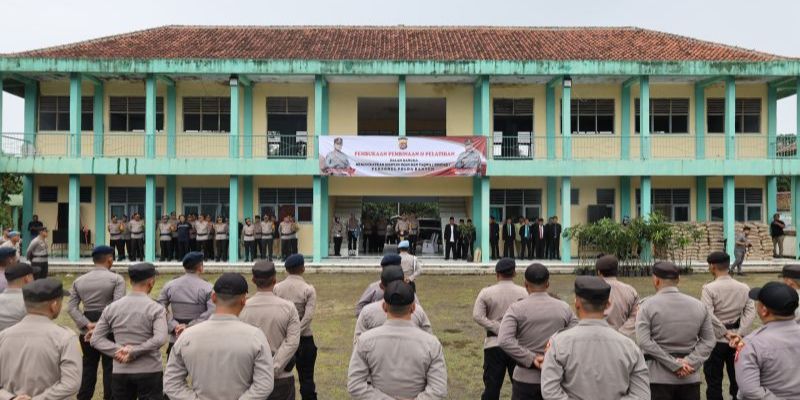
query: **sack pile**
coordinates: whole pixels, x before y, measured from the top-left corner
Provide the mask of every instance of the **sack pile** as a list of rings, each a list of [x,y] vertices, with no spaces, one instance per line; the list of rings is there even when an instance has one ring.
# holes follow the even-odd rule
[[[675,258],[704,261],[709,253],[715,251],[725,251],[725,240],[722,222],[704,222],[700,223],[686,223],[695,226],[701,230],[701,238],[696,243],[691,244],[681,251],[680,249],[675,252]],[[749,236],[749,240],[752,246],[745,260],[768,260],[772,258],[772,242],[769,233],[769,225],[762,223],[757,223],[749,222],[747,223],[736,223],[735,228],[737,234],[741,232],[744,226],[749,226],[751,230]],[[729,240],[736,240],[733,237]]]

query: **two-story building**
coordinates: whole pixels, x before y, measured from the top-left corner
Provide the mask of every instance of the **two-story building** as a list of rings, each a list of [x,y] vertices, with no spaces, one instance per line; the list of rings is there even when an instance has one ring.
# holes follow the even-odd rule
[[[162,214],[195,212],[229,216],[233,222],[258,214],[291,215],[299,222],[299,251],[319,261],[331,255],[329,227],[335,215],[345,219],[369,202],[436,202],[442,219],[455,215],[474,219],[484,262],[489,258],[489,218],[558,216],[565,227],[605,215],[619,220],[660,211],[671,221],[723,221],[725,237],[733,237],[735,221],[768,221],[776,210],[777,176],[800,173],[800,153],[781,154],[776,128],[776,100],[797,93],[800,64],[798,59],[637,28],[436,27],[229,27],[167,26],[60,46],[0,55],[0,89],[24,98],[24,132],[4,132],[0,170],[24,175],[23,226],[36,214],[59,234],[70,260],[79,259],[81,242],[107,243],[109,217],[140,211],[149,225],[145,247],[147,260],[155,259],[158,238],[154,224]],[[488,147],[486,175],[476,177],[417,177],[381,178],[324,176],[320,172],[318,138],[325,135],[486,136]],[[238,230],[231,228],[230,253],[234,261],[240,253]],[[574,245],[564,239],[560,258],[569,262]],[[92,232],[83,239],[80,227]]]

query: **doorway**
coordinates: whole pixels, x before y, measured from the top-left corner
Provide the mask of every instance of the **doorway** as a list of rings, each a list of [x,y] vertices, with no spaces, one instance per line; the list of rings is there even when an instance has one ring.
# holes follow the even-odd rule
[[[439,199],[434,197],[363,197],[362,202],[362,209],[361,218],[363,229],[360,253],[364,255],[378,255],[383,253],[384,244],[398,244],[400,239],[397,229],[398,220],[403,216],[410,218],[415,217],[417,221],[417,235],[415,239],[416,253],[421,254],[425,243],[429,243],[424,255],[435,255],[440,253],[439,245],[434,244],[440,237],[441,225],[439,207]]]

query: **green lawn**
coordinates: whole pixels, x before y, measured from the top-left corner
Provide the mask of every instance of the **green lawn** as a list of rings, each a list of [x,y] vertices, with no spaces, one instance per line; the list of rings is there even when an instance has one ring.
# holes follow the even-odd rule
[[[481,288],[493,283],[494,276],[460,276],[433,275],[420,277],[417,286],[420,299],[431,320],[434,332],[444,346],[449,379],[449,399],[476,399],[480,397],[482,386],[482,347],[484,332],[472,321],[471,314],[475,297]],[[319,352],[316,368],[316,380],[320,399],[348,399],[346,387],[348,365],[352,347],[353,330],[355,325],[354,304],[366,286],[377,279],[377,274],[309,274],[306,279],[317,288],[318,306],[312,327]],[[574,276],[553,276],[550,290],[569,303],[573,301],[572,285]],[[697,274],[683,279],[681,290],[699,298],[702,285],[711,279],[708,274]],[[650,278],[627,278],[623,280],[635,286],[641,296],[651,295],[654,291]],[[777,279],[774,274],[752,274],[742,279],[751,286],[759,286],[768,281]],[[57,322],[66,326],[75,327],[65,310]],[[173,276],[161,276],[152,295],[155,298],[163,283]],[[510,384],[505,384],[503,398],[510,398]],[[74,276],[64,276],[65,287],[69,287]],[[217,277],[209,275],[208,280],[212,281]],[[102,398],[96,393],[95,398]]]

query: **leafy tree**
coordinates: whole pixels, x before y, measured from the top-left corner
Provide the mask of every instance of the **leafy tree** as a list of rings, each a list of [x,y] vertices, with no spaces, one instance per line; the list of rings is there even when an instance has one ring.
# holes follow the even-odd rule
[[[7,227],[12,225],[13,221],[12,209],[10,205],[9,206],[10,195],[19,194],[22,190],[22,182],[20,177],[16,174],[0,173],[0,226]]]

